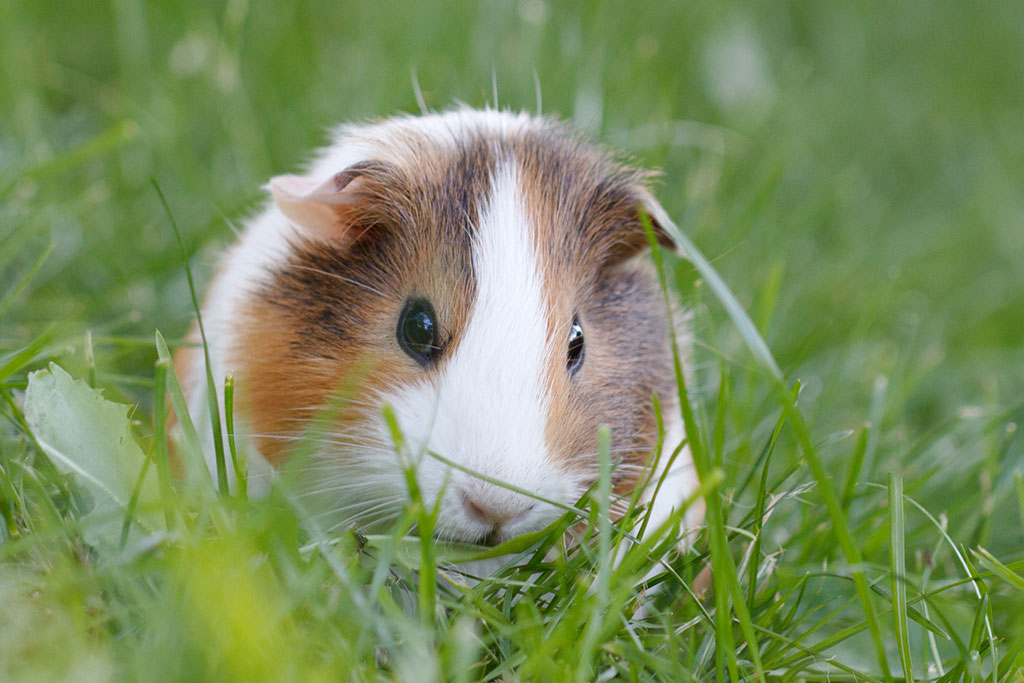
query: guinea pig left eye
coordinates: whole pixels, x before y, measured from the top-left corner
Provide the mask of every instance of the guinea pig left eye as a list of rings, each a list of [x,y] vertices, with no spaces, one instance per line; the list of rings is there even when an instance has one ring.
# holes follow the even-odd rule
[[[428,365],[442,349],[439,343],[439,332],[434,309],[427,299],[418,298],[408,300],[399,317],[396,333],[397,341],[404,352],[422,365]]]
[[[583,331],[578,319],[574,317],[570,330],[568,346],[567,363],[567,370],[571,373],[576,372],[582,363],[584,355],[584,340]]]

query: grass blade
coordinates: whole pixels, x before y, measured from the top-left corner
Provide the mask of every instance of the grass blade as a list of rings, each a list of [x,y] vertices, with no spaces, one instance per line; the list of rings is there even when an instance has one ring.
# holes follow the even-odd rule
[[[592,499],[597,515],[598,539],[598,561],[596,583],[596,604],[591,606],[584,632],[577,662],[576,679],[580,681],[594,679],[593,660],[601,636],[602,626],[607,618],[610,599],[610,581],[612,569],[611,528],[609,513],[611,498],[611,476],[610,431],[607,425],[601,425],[598,431],[599,477]]]
[[[753,518],[752,532],[755,537],[750,557],[748,572],[748,609],[753,613],[757,592],[757,581],[762,541],[763,525],[768,492],[767,487],[767,482],[770,464],[777,440],[785,421],[785,416],[780,416],[769,440],[761,474]],[[800,391],[798,383],[793,390],[795,396]]]
[[[244,457],[239,459],[237,451],[234,421],[234,376],[228,376],[225,380],[224,388],[225,422],[228,449],[235,475],[236,487],[236,493],[243,500],[248,500],[247,489],[247,462]]]
[[[859,433],[842,490],[840,501],[841,508],[845,513],[849,513],[849,507],[853,499],[866,452],[869,439],[869,433],[872,427],[869,423],[863,427]]]
[[[893,612],[899,654],[905,680],[912,682],[913,678],[907,614],[907,603],[905,569],[905,544],[903,498],[903,482],[901,476],[890,473],[889,480],[890,571]]]
[[[159,357],[155,364],[154,399],[154,458],[156,462],[158,482],[167,527],[168,531],[174,528],[174,508],[172,502],[172,492],[167,441],[166,423],[168,415],[167,404],[167,381],[168,365]]]
[[[1020,591],[1024,591],[1024,578],[996,559],[990,552],[983,548],[979,548],[971,552],[979,562],[995,575],[1007,583]]]
[[[0,363],[0,382],[22,370],[31,363],[49,342],[53,332],[53,328],[51,327],[39,335],[26,346],[12,355]]]
[[[1016,489],[1018,497],[1018,504],[1022,527],[1024,527],[1024,475],[1020,472],[1015,472],[1014,475]]]
[[[52,242],[40,255],[30,268],[19,280],[0,300],[0,317],[2,317],[17,296],[26,288],[53,250],[54,246]]]
[[[203,459],[202,449],[198,434],[190,415],[182,390],[178,381],[169,349],[161,333],[156,330],[155,339],[158,355],[158,362],[164,365],[166,369],[165,376],[167,391],[181,431],[183,443],[181,449],[181,453],[185,466],[186,479],[193,483],[202,482],[201,488],[209,488],[205,483],[210,482],[209,471]]]
[[[443,489],[439,494],[432,510],[428,508],[422,494],[416,475],[416,461],[408,451],[404,437],[392,408],[386,405],[381,410],[404,474],[410,498],[410,503],[414,511],[420,542],[421,560],[419,578],[418,599],[421,622],[426,629],[433,628],[436,605],[436,573],[435,544],[433,536],[434,527],[443,497]]]
[[[992,681],[998,681],[998,656],[992,624],[993,620],[989,590],[986,584],[979,578],[975,578],[974,585],[980,596],[979,604],[976,612],[974,628],[972,634],[970,650],[979,652],[979,661],[976,666],[979,670],[978,678],[980,679],[980,667],[981,639],[987,637],[986,645],[992,658]],[[966,553],[961,552],[962,559],[967,564],[970,576],[977,577],[978,573]]]

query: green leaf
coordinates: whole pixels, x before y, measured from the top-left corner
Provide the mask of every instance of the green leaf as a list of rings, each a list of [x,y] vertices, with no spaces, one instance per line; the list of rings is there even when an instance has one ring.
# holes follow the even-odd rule
[[[56,468],[63,473],[72,475],[79,491],[89,499],[89,509],[80,519],[83,538],[90,545],[102,551],[115,550],[119,544],[125,519],[131,515],[130,532],[153,532],[160,528],[159,495],[155,471],[152,467],[139,478],[146,464],[146,457],[132,436],[128,415],[130,407],[103,399],[100,391],[92,388],[84,381],[74,379],[60,367],[51,363],[48,368],[30,374],[24,402],[25,418],[39,445]],[[137,487],[138,491],[134,505],[132,499]]]
[[[1024,591],[1024,577],[1018,574],[994,557],[990,552],[983,548],[979,548],[971,552],[979,560],[984,567],[1007,583],[1019,590]]]
[[[890,472],[889,479],[890,546],[890,574],[892,594],[893,617],[897,636],[897,645],[904,677],[908,681],[913,680],[908,624],[905,561],[905,537],[903,495],[903,479],[898,475]]]

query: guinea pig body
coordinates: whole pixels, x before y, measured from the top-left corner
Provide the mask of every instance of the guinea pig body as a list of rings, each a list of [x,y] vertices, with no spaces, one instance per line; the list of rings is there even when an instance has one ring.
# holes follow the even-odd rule
[[[272,200],[224,257],[202,309],[214,377],[235,376],[238,431],[246,436],[256,461],[279,466],[297,441],[314,444],[304,472],[322,531],[331,532],[350,526],[371,532],[395,520],[409,494],[402,457],[415,459],[417,483],[428,506],[440,500],[436,534],[449,540],[495,543],[547,525],[563,511],[541,499],[571,505],[598,477],[597,426],[610,425],[614,492],[623,496],[644,480],[663,423],[662,467],[684,439],[674,378],[669,319],[646,249],[648,241],[637,211],[642,206],[656,218],[662,212],[644,185],[646,174],[621,164],[552,121],[526,115],[464,108],[440,114],[388,119],[375,124],[343,127],[306,174],[276,177],[268,185]],[[688,449],[682,449],[654,501],[653,524],[665,519],[697,486]],[[205,414],[205,372],[200,357],[182,361],[182,380],[194,418]],[[406,445],[401,456],[381,412],[390,405]],[[340,396],[337,412],[310,429],[335,396]],[[495,480],[535,494],[535,499],[496,484]],[[684,523],[692,528],[701,513],[695,508]],[[664,414],[655,414],[655,393]]]

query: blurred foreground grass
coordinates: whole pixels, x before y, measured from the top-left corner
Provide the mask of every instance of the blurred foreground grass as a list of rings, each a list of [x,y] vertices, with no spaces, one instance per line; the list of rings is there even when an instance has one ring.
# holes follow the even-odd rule
[[[592,677],[609,671],[709,680],[730,673],[715,657],[714,595],[699,606],[672,580],[650,622],[635,621],[627,608],[603,612],[585,598],[586,557],[553,572],[545,589],[574,599],[546,606],[542,591],[515,604],[485,590],[440,598],[436,624],[428,629],[379,597],[343,584],[328,557],[300,555],[295,518],[284,503],[233,507],[229,529],[199,524],[188,535],[127,557],[99,558],[73,532],[81,497],[35,450],[20,421],[26,373],[56,358],[76,377],[94,377],[109,398],[137,405],[135,429],[145,447],[152,445],[153,329],[179,336],[190,316],[184,273],[150,178],[165,190],[202,280],[236,225],[263,200],[259,187],[271,174],[295,169],[338,121],[418,110],[413,72],[429,108],[467,101],[535,110],[538,84],[543,108],[664,171],[659,197],[751,311],[789,381],[801,380],[800,403],[866,564],[847,567],[817,487],[790,429],[784,427],[767,466],[767,498],[756,493],[779,406],[731,323],[687,264],[676,268],[677,284],[698,315],[698,417],[724,481],[718,490],[752,619],[765,669],[842,679],[829,657],[867,677],[882,677],[849,574],[862,568],[876,585],[875,613],[897,672],[899,623],[888,614],[892,563],[888,473],[934,518],[969,563],[980,546],[1022,574],[1024,448],[1015,436],[1024,398],[1024,15],[1017,3],[721,3],[714,5],[511,2],[421,4],[46,2],[0,1],[0,375],[5,423],[0,429],[0,634],[0,678],[212,678],[374,677],[379,669],[401,677]],[[991,675],[984,615],[989,614],[1004,677],[1022,662],[1024,591],[978,565],[976,585],[936,526],[908,499],[903,539],[909,599],[946,638],[909,621],[915,680]],[[595,613],[622,621],[595,649],[580,649],[579,634]],[[706,562],[707,538],[675,566],[692,577]],[[757,591],[748,583],[752,536],[760,538]],[[761,534],[755,511],[780,496]],[[749,646],[736,649],[744,677],[753,675]],[[397,568],[388,585],[417,589]],[[341,547],[335,557],[358,564],[358,549]],[[363,608],[380,615],[361,636]],[[30,283],[20,286],[52,245]]]

